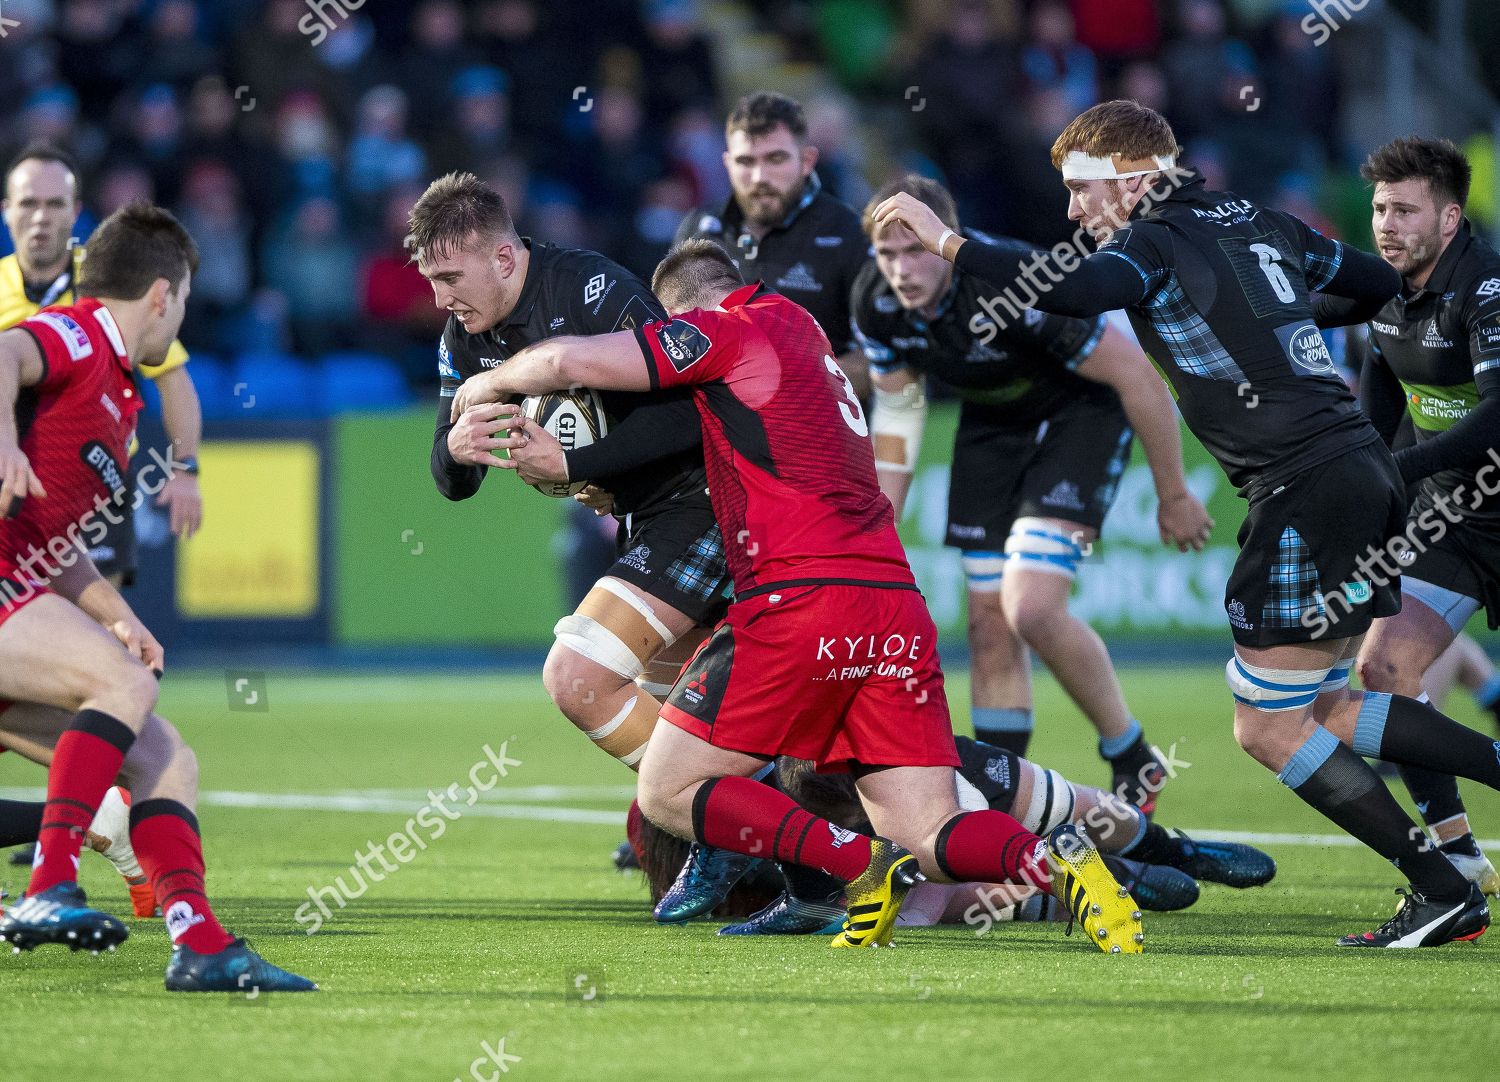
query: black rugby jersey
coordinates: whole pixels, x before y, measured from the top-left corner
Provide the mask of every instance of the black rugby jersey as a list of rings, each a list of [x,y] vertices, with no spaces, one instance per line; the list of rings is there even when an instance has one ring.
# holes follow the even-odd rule
[[[851,300],[855,336],[876,372],[892,372],[904,366],[949,385],[966,401],[989,407],[997,421],[1022,427],[1036,424],[1069,402],[1083,399],[1120,407],[1114,389],[1072,371],[1087,359],[1104,334],[1105,318],[1076,319],[1024,308],[1013,313],[994,303],[996,289],[984,280],[955,268],[950,288],[932,319],[902,307],[896,293],[871,260],[857,277]],[[973,244],[997,243],[985,234],[965,229],[964,236]]]
[[[439,343],[440,396],[430,466],[439,489],[449,500],[467,499],[479,489],[487,467],[457,464],[447,446],[451,401],[464,379],[500,364],[536,341],[563,335],[596,335],[639,327],[666,316],[659,303],[641,280],[606,257],[587,250],[564,248],[523,238],[531,256],[524,283],[512,313],[488,331],[471,334],[451,315]],[[618,514],[638,512],[671,497],[707,500],[698,417],[689,393],[677,391],[642,394],[608,391],[601,393],[611,430],[629,419],[635,433],[655,431],[671,453],[635,465],[607,481]],[[570,475],[592,479],[594,471],[578,469],[578,452],[569,453]]]
[[[1386,438],[1394,436],[1403,409],[1410,418],[1416,442],[1395,455],[1408,484],[1428,476],[1441,491],[1483,494],[1475,472],[1492,461],[1488,453],[1500,438],[1500,252],[1472,233],[1466,219],[1443,253],[1422,289],[1403,292],[1388,302],[1370,322],[1370,343],[1361,386],[1366,408]],[[1500,523],[1500,499],[1485,498],[1467,513]]]
[[[772,228],[757,243],[745,227],[743,214],[732,196],[722,208],[701,208],[688,215],[680,225],[674,242],[703,238],[715,241],[729,252],[746,283],[758,281],[804,307],[821,326],[837,357],[853,348],[849,307],[850,291],[870,251],[857,211],[823,190],[815,171],[808,179],[802,197],[784,221]]]
[[[1166,194],[1148,206],[1145,200],[1099,250],[1052,284],[1035,272],[1022,277],[1031,257],[1004,246],[965,243],[958,251],[956,265],[1006,287],[1047,312],[1082,316],[1125,307],[1141,343],[1170,381],[1188,426],[1245,496],[1253,498],[1311,467],[1380,439],[1339,376],[1315,318],[1312,290],[1354,300],[1354,305],[1317,307],[1324,326],[1366,320],[1399,288],[1399,277],[1379,258],[1325,237],[1292,215],[1263,208],[1230,193],[1206,190],[1201,174],[1180,168],[1173,182],[1157,185]]]

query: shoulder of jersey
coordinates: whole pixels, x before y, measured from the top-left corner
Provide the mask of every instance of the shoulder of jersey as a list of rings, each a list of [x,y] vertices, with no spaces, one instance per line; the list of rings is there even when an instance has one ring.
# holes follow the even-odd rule
[[[710,208],[705,207],[694,209],[684,220],[691,223],[690,236],[697,237],[712,237],[722,235],[724,228],[722,220],[716,211]]]
[[[1469,272],[1465,277],[1464,289],[1480,304],[1493,303],[1500,295],[1500,252],[1485,239],[1476,235],[1471,240],[1470,254],[1474,256]]]

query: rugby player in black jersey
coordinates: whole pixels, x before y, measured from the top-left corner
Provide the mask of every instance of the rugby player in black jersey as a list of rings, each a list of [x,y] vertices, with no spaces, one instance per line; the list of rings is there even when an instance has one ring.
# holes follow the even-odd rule
[[[698,414],[686,391],[639,394],[608,392],[603,396],[611,431],[601,442],[569,451],[556,467],[559,477],[597,482],[612,498],[612,510],[622,521],[619,557],[571,615],[561,618],[543,672],[544,685],[559,710],[603,750],[636,771],[678,668],[727,606],[727,575],[720,532],[707,498]],[[451,313],[439,346],[441,389],[430,465],[440,493],[452,501],[475,495],[509,431],[495,403],[453,415],[454,398],[462,381],[497,366],[530,344],[555,335],[595,335],[642,326],[666,314],[643,282],[601,254],[532,241],[519,235],[500,195],[472,174],[449,174],[433,182],[410,211],[408,245],[441,306]],[[710,849],[696,854],[695,873],[658,919],[681,919],[712,908],[754,860]]]
[[[1052,147],[1069,194],[1068,213],[1099,242],[1099,251],[1082,259],[1071,246],[1045,255],[970,242],[946,227],[930,209],[909,195],[895,195],[877,210],[876,222],[902,221],[933,251],[1045,311],[1082,317],[1121,307],[1174,386],[1184,418],[1249,502],[1239,558],[1226,587],[1226,609],[1236,646],[1226,671],[1235,701],[1235,736],[1240,745],[1308,804],[1392,862],[1411,883],[1396,914],[1376,931],[1345,936],[1339,944],[1352,947],[1415,947],[1476,938],[1489,926],[1484,895],[1431,845],[1360,755],[1457,774],[1500,789],[1500,759],[1495,742],[1407,696],[1350,691],[1347,671],[1371,622],[1400,610],[1399,570],[1374,568],[1406,523],[1406,500],[1395,462],[1337,374],[1318,328],[1370,320],[1400,288],[1400,276],[1379,258],[1324,237],[1301,221],[1227,193],[1208,191],[1200,174],[1175,164],[1180,148],[1164,117],[1132,101],[1112,101],[1093,107],[1067,126]]]
[[[874,228],[873,210],[893,193],[906,192],[933,208],[946,227],[959,231],[956,206],[938,182],[912,175],[886,184],[869,200],[863,222],[876,254],[857,279],[850,302],[856,334],[871,364],[874,396],[871,424],[879,482],[899,517],[910,485],[926,417],[925,381],[930,378],[952,387],[963,403],[952,459],[947,543],[962,550],[968,597],[972,719],[977,739],[1024,755],[1033,725],[1028,646],[1038,654],[1099,733],[1099,753],[1112,766],[1111,790],[1151,814],[1166,775],[1128,707],[1104,644],[1092,627],[1068,612],[1068,598],[1078,565],[1097,537],[1131,450],[1132,428],[1139,432],[1156,481],[1162,541],[1201,550],[1213,522],[1185,485],[1177,418],[1169,394],[1139,349],[1101,316],[1085,320],[1028,312],[1026,319],[998,323],[982,303],[994,290],[926,249],[901,223]],[[983,234],[964,232],[975,243],[989,243]]]
[[[1401,562],[1402,611],[1373,624],[1361,650],[1357,667],[1364,688],[1427,700],[1422,676],[1482,606],[1492,629],[1500,625],[1500,393],[1500,253],[1473,232],[1464,214],[1472,170],[1462,152],[1449,141],[1404,137],[1375,150],[1361,170],[1373,187],[1373,233],[1380,254],[1403,278],[1403,289],[1370,322],[1370,345],[1361,380],[1362,403],[1388,444],[1395,439],[1404,415],[1409,416],[1415,439],[1394,456],[1412,500],[1407,535],[1421,546]],[[1422,817],[1442,852],[1488,895],[1500,892],[1500,877],[1476,844],[1454,776],[1404,765],[1399,769]]]
[[[733,194],[722,206],[695,208],[678,227],[675,244],[693,238],[714,240],[728,251],[746,282],[758,280],[807,309],[829,338],[836,359],[863,399],[869,390],[864,356],[852,339],[849,304],[851,287],[867,260],[868,246],[857,211],[824,189],[816,171],[819,150],[809,139],[806,117],[801,104],[786,95],[762,91],[741,98],[726,120],[724,163]]]

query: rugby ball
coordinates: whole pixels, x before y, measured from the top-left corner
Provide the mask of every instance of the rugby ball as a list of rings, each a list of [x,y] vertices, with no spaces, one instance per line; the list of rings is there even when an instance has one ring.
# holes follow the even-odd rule
[[[566,451],[590,445],[606,435],[607,425],[602,399],[595,390],[582,389],[577,391],[560,391],[526,397],[521,404],[524,415],[557,439]],[[566,498],[580,492],[587,482],[574,482],[549,482],[532,485],[538,491],[552,498]]]

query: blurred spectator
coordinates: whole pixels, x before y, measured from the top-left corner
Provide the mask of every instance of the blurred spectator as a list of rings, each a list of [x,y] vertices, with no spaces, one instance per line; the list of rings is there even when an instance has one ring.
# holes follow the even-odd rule
[[[430,130],[442,124],[446,117],[449,85],[454,74],[481,61],[481,57],[466,41],[464,9],[454,0],[424,0],[413,11],[410,24],[410,43],[402,57],[399,80],[412,105],[412,121],[417,130]]]
[[[411,384],[430,386],[436,359],[435,344],[443,329],[448,314],[435,304],[433,290],[414,265],[404,244],[409,210],[422,193],[422,185],[411,185],[392,190],[384,201],[381,246],[367,256],[360,271],[361,324],[360,335],[364,346],[398,360]]]
[[[222,351],[234,347],[220,331],[222,323],[246,301],[252,287],[251,221],[245,207],[239,181],[224,163],[207,158],[191,167],[184,184],[182,202],[176,209],[178,218],[195,240],[200,252],[200,263],[192,282],[192,301],[181,337],[188,346]]]
[[[667,140],[672,167],[692,185],[694,205],[721,205],[730,197],[731,189],[722,158],[725,146],[722,118],[706,109],[688,109],[677,115],[672,122]]]
[[[509,81],[504,70],[486,65],[477,65],[460,71],[453,81],[451,92],[453,104],[448,125],[433,138],[433,172],[438,175],[452,171],[474,171],[478,163],[505,153],[511,148],[511,106],[508,94]]]
[[[99,177],[95,197],[93,201],[101,220],[121,207],[139,202],[156,203],[156,190],[150,173],[137,163],[130,161],[121,161],[108,166]]]
[[[405,94],[395,86],[381,85],[369,90],[360,101],[356,129],[350,143],[345,181],[346,187],[362,207],[373,209],[382,196],[393,186],[422,180],[427,170],[426,154],[407,134],[407,103]]]
[[[158,198],[169,204],[175,201],[181,182],[181,157],[184,147],[182,111],[173,88],[166,83],[154,83],[141,90],[125,111],[125,129],[111,144],[108,153],[109,160],[126,159],[138,163],[150,172]]]
[[[275,207],[283,207],[308,195],[331,195],[335,192],[339,149],[338,135],[322,99],[313,91],[297,91],[287,97],[278,111],[275,123],[275,144],[276,156],[268,188],[273,194]]]
[[[1181,36],[1166,47],[1163,56],[1163,66],[1167,76],[1173,128],[1180,140],[1216,133],[1225,115],[1220,89],[1228,72],[1254,73],[1254,58],[1245,42],[1229,36],[1225,11],[1220,0],[1182,0],[1179,16]],[[1243,113],[1243,104],[1237,111]]]
[[[1160,46],[1162,18],[1157,0],[1069,0],[1078,41],[1090,50],[1100,60],[1106,75],[1112,74],[1129,61],[1153,54]]]
[[[593,121],[589,133],[572,149],[568,159],[572,164],[565,179],[579,190],[584,212],[606,249],[614,252],[629,229],[633,214],[647,185],[661,176],[665,168],[657,135],[646,130],[642,101],[633,91],[608,87],[598,90],[592,110],[586,115]]]
[[[640,47],[642,67],[650,76],[645,82],[645,109],[648,122],[653,129],[659,129],[669,123],[672,117],[683,109],[700,106],[714,108],[719,98],[719,86],[715,71],[711,44],[701,30],[698,0],[645,0],[646,36]]]
[[[263,116],[275,114],[291,91],[296,88],[317,85],[318,77],[312,37],[299,31],[299,21],[312,15],[304,0],[269,0],[259,21],[243,30],[238,37],[233,51],[232,80],[247,86],[249,95],[255,98]],[[326,32],[322,22],[310,24]]]
[[[475,17],[475,39],[484,56],[507,76],[506,92],[510,108],[510,122],[518,138],[533,147],[554,136],[565,110],[576,108],[570,94],[581,79],[572,73],[577,59],[577,43],[562,38],[550,16],[535,0],[487,0],[480,5]]]
[[[144,47],[143,69],[149,78],[168,84],[183,92],[198,78],[216,69],[221,63],[218,49],[206,42],[201,32],[199,6],[191,0],[160,0],[149,14],[147,38]]]
[[[1264,63],[1265,120],[1291,139],[1310,143],[1323,158],[1331,160],[1337,153],[1336,124],[1338,113],[1338,84],[1331,50],[1316,48],[1313,37],[1304,32],[1300,24],[1301,17],[1294,9],[1282,12],[1270,25],[1269,40]]]
[[[1033,9],[1029,22],[1030,36],[1022,55],[1022,67],[1029,87],[1033,92],[1060,89],[1075,116],[1098,101],[1097,70],[1093,53],[1076,40],[1073,18],[1064,0],[1045,0]]]
[[[140,73],[143,52],[139,29],[129,21],[134,5],[106,0],[72,0],[58,6],[57,49],[58,72],[62,79],[83,102],[86,116],[102,122],[120,94],[133,84]]]
[[[284,224],[273,232],[261,258],[266,277],[286,297],[294,344],[299,349],[314,355],[349,346],[353,339],[353,323],[357,312],[358,252],[343,230],[339,206],[332,198],[314,195],[300,202]]]
[[[1016,49],[1000,36],[998,17],[984,0],[956,0],[941,31],[922,51],[903,96],[928,149],[955,191],[962,219],[978,228],[1003,228],[1006,220],[1006,197],[998,181],[1011,148],[1021,135],[1021,114],[1013,106],[1021,98]]]
[[[1170,106],[1169,88],[1165,74],[1159,65],[1152,61],[1140,60],[1131,63],[1124,68],[1119,79],[1118,96],[1135,101],[1164,114],[1168,113]]]

